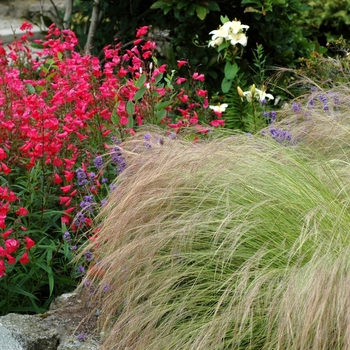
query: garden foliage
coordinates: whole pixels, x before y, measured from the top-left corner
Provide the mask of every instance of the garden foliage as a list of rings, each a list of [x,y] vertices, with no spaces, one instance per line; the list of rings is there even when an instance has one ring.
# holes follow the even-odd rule
[[[91,259],[87,254],[77,270],[70,263],[78,247],[92,235],[90,231],[92,219],[103,203],[106,195],[110,190],[111,181],[123,171],[126,165],[119,148],[122,141],[144,123],[152,123],[161,126],[174,134],[184,128],[194,129],[192,134],[205,134],[225,122],[209,108],[208,93],[203,87],[204,75],[194,70],[187,79],[177,75],[175,71],[169,73],[165,64],[159,64],[154,54],[156,46],[153,41],[145,39],[148,27],[138,28],[132,49],[123,50],[121,43],[105,47],[103,64],[97,57],[82,55],[75,50],[78,40],[72,31],[59,29],[52,24],[44,41],[36,42],[42,49],[36,53],[32,52],[27,40],[30,35],[31,25],[25,22],[22,27],[27,33],[7,47],[0,46],[0,123],[1,129],[0,168],[0,210],[0,273],[1,313],[16,312],[41,312],[48,308],[51,300],[56,296],[75,287],[85,270],[84,265]],[[178,66],[190,68],[187,61],[179,61]]]

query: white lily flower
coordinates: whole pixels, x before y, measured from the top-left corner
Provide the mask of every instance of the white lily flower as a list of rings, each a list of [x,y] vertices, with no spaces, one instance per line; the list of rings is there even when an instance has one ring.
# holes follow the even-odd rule
[[[229,33],[228,30],[229,29],[226,25],[225,27],[226,22],[224,25],[219,27],[219,29],[211,31],[209,34],[213,34],[212,38],[212,42],[213,41],[218,38],[225,38],[227,37]]]
[[[247,44],[247,36],[243,33],[240,33],[236,34],[231,34],[228,38],[228,40],[230,40],[231,45],[236,45],[238,43],[242,45],[242,46],[246,46]]]
[[[216,112],[221,112],[221,113],[225,111],[228,106],[228,104],[227,104],[223,103],[225,104],[220,104],[215,106],[211,105],[208,107]]]
[[[232,32],[232,34],[236,34],[240,33],[245,29],[249,29],[249,26],[247,25],[242,25],[240,21],[234,21],[236,20],[229,22],[227,22],[223,25],[227,24],[227,25],[229,28],[229,32]]]
[[[254,94],[254,98],[255,98],[261,102],[265,100],[267,99],[265,98],[271,99],[269,100],[274,99],[273,95],[266,93],[266,91],[260,90],[256,88],[255,89]],[[243,93],[249,103],[252,101],[252,93],[250,90]]]
[[[230,21],[226,22],[216,30],[211,31],[209,34],[212,34],[212,40],[210,41],[208,46],[212,46],[213,47],[221,45],[224,39],[231,42],[232,45],[236,45],[238,43],[244,46],[248,45],[247,44],[247,38],[244,31],[250,27],[246,25],[242,25],[240,21]]]
[[[224,39],[225,38],[219,37],[216,38],[216,39],[209,42],[208,46],[210,47],[213,46],[211,47],[219,46],[221,45]]]

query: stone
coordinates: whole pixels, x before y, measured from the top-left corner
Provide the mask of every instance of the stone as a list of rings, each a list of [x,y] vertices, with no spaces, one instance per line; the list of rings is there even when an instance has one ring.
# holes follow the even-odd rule
[[[7,16],[10,12],[10,6],[6,5],[0,4],[0,12],[2,16]]]
[[[12,335],[10,331],[9,331],[4,327],[0,325],[0,350],[23,350],[23,348],[20,344]]]
[[[51,303],[48,313],[37,315],[24,315],[12,313],[0,317],[0,350],[98,350],[100,346],[96,322],[99,314],[99,310],[89,302],[89,300],[84,293],[73,292],[64,294],[57,298]]]

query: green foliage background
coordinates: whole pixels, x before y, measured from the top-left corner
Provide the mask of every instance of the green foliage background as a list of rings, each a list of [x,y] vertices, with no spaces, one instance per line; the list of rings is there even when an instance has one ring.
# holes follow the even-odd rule
[[[126,1],[108,0],[101,0],[100,7],[102,11],[94,44],[93,54],[98,54],[105,45],[110,44],[117,38],[126,43],[132,40],[136,28],[151,24],[154,36],[162,48],[163,59],[171,66],[175,67],[177,59],[188,59],[192,67],[197,67],[211,79],[210,84],[214,84],[222,69],[218,61],[218,53],[213,49],[208,49],[207,44],[210,37],[209,32],[219,27],[221,15],[228,16],[231,20],[235,18],[250,26],[248,33],[248,45],[245,51],[244,59],[248,62],[252,59],[252,50],[257,44],[262,44],[268,57],[267,64],[272,65],[295,67],[298,57],[307,57],[315,48],[315,24],[309,19],[313,17],[313,11],[318,11],[318,7],[309,1],[301,0],[237,0],[233,1],[221,0],[214,1],[194,0],[149,0],[145,1],[137,0]],[[88,24],[90,19],[93,1],[77,0],[74,7],[74,14],[72,20],[72,29],[78,34],[82,48],[86,42]]]

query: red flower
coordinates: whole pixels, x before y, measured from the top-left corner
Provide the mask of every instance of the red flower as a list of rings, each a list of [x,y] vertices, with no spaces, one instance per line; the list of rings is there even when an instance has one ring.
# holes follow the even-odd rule
[[[182,77],[179,77],[178,79],[177,77],[176,84],[181,84],[187,81],[187,79]]]
[[[196,71],[192,76],[192,77],[194,80],[198,80],[204,82],[205,80],[204,74],[200,74],[200,76]]]
[[[184,60],[178,60],[177,63],[178,67],[180,68],[184,65],[188,64],[188,62]]]
[[[59,201],[60,206],[61,204],[66,203],[71,200],[71,197],[65,196],[59,196],[60,202]]]
[[[6,267],[3,260],[0,260],[0,278],[4,276],[5,274],[6,276],[5,270],[6,272]]]
[[[7,155],[4,149],[0,147],[0,160],[2,160],[8,157],[7,156]]]
[[[70,189],[74,186],[72,185],[66,185],[68,186],[63,186],[59,188],[64,192],[62,193],[67,193],[72,190]]]
[[[71,207],[65,210],[63,211],[68,214],[69,214],[75,210],[75,207]]]
[[[54,184],[59,184],[63,182],[63,181],[60,176],[56,173],[54,175]]]
[[[29,29],[29,31],[33,29],[33,25],[29,23],[26,21],[24,21],[20,28],[20,30],[24,31],[28,31]]]
[[[5,257],[6,255],[6,250],[2,247],[0,245],[0,257]],[[2,261],[1,259],[0,261]]]
[[[28,252],[25,252],[19,260],[20,263],[24,265],[25,264],[29,263],[30,262],[28,256]]]
[[[63,224],[69,224],[71,220],[72,219],[68,216],[64,215],[65,216],[62,216],[61,220]]]
[[[26,243],[25,245],[27,250],[28,250],[35,246],[35,242],[33,240],[26,236],[25,239]]]
[[[221,119],[216,119],[218,120],[214,120],[210,122],[211,125],[215,127],[222,126],[224,126],[225,122],[225,121]]]
[[[20,242],[17,240],[13,239],[9,239],[5,241],[6,251],[10,254],[16,252],[17,250],[20,246]]]
[[[67,182],[71,182],[73,179],[75,175],[75,174],[74,170],[73,172],[66,171],[65,169],[64,174],[65,178]]]
[[[16,212],[17,215],[20,216],[25,216],[29,213],[27,209],[23,207],[20,207]]]
[[[8,264],[13,265],[16,263],[16,258],[10,255],[11,254],[6,254],[6,256]]]
[[[10,229],[6,231],[3,233],[2,234],[3,239],[5,239],[10,235],[12,234],[14,230],[12,229],[14,228],[10,228]],[[0,248],[1,250],[1,246]],[[1,257],[1,253],[0,255]]]
[[[1,164],[2,169],[4,173],[5,174],[7,175],[8,174],[12,171],[5,163],[1,162],[0,164]]]
[[[136,37],[138,38],[147,34],[148,28],[148,26],[144,26],[137,29]]]

